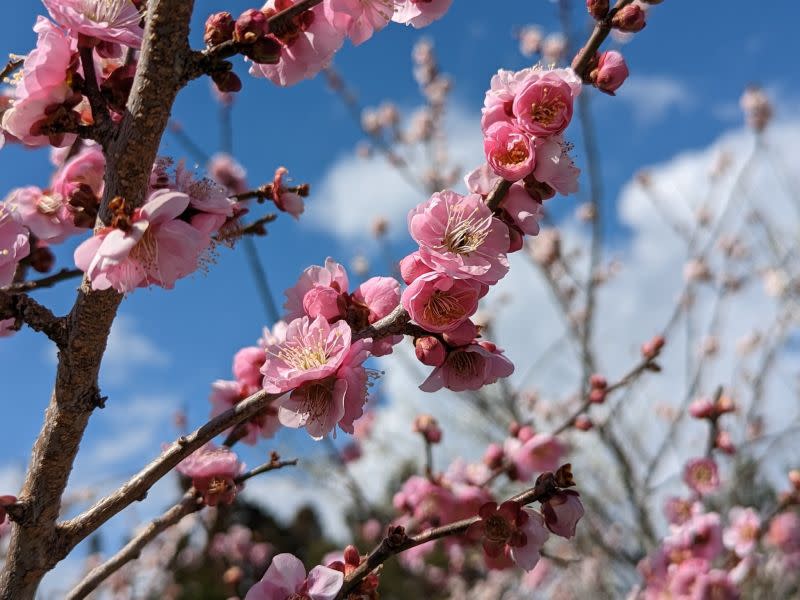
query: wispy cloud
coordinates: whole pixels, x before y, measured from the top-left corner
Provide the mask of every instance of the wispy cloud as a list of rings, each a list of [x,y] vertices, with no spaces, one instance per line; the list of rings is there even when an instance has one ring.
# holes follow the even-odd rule
[[[101,370],[101,378],[105,381],[112,384],[120,384],[129,381],[136,370],[143,368],[162,368],[170,364],[170,356],[163,351],[154,341],[142,333],[135,318],[128,315],[120,315],[115,320],[110,333],[106,352],[103,359]]]
[[[640,123],[645,125],[657,122],[665,118],[672,110],[686,110],[694,104],[695,98],[685,83],[671,77],[661,76],[634,75],[629,78],[618,92],[619,98],[632,106],[634,118]]]

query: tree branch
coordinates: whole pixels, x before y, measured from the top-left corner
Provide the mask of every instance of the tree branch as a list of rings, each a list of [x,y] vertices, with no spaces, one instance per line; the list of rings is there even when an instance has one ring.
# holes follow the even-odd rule
[[[588,69],[597,51],[610,33],[612,29],[611,23],[615,14],[626,5],[630,4],[634,0],[619,0],[604,19],[598,20],[588,41],[575,57],[572,63],[572,68],[580,78],[586,81],[588,76]]]
[[[67,326],[64,318],[55,316],[51,311],[25,294],[14,294],[4,290],[0,290],[0,319],[15,318],[15,327],[19,327],[24,323],[36,331],[43,332],[60,347],[66,344],[67,336]]]
[[[31,291],[37,289],[48,288],[62,281],[77,278],[84,274],[80,269],[67,269],[65,268],[55,273],[38,279],[18,282],[10,285],[4,288],[0,289],[0,292],[6,292],[10,294],[16,294]]]

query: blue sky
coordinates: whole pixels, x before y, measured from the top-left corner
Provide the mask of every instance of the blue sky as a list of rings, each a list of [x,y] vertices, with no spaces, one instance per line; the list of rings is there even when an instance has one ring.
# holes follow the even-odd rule
[[[601,147],[606,198],[615,198],[624,182],[641,166],[662,161],[685,149],[706,146],[721,133],[739,125],[738,98],[745,85],[756,81],[783,94],[780,106],[793,107],[800,97],[796,76],[797,38],[794,28],[800,8],[786,2],[778,19],[776,10],[755,9],[748,1],[685,3],[670,0],[654,8],[647,28],[623,48],[632,74],[629,91],[613,99],[591,91]],[[208,271],[179,282],[174,291],[136,290],[123,304],[113,353],[103,371],[102,392],[109,396],[108,407],[94,416],[78,460],[82,483],[93,483],[129,473],[158,452],[160,442],[174,438],[170,414],[180,406],[188,410],[190,426],[198,426],[207,416],[209,383],[217,378],[229,378],[231,357],[238,348],[254,343],[266,322],[241,249],[222,249]],[[499,67],[517,69],[528,65],[511,33],[516,26],[537,23],[549,32],[558,28],[558,6],[548,1],[512,0],[487,3],[457,0],[446,18],[423,31],[392,25],[360,48],[344,47],[336,56],[335,65],[366,106],[390,99],[406,110],[421,103],[410,69],[410,48],[422,35],[433,39],[441,67],[456,80],[453,101],[465,115],[477,115],[491,76]],[[239,64],[245,86],[234,107],[235,154],[247,169],[252,186],[268,181],[277,165],[286,165],[295,179],[312,183],[311,205],[327,201],[313,192],[338,159],[349,156],[362,136],[337,97],[319,80],[304,82],[291,89],[278,89],[265,80],[252,80]],[[25,465],[48,401],[55,367],[52,347],[41,336],[25,331],[0,343],[0,374],[4,383],[0,441],[3,463]],[[328,254],[347,264],[357,250],[369,245],[282,216],[257,243],[280,304],[282,288],[291,285],[305,266],[321,263]],[[208,80],[194,81],[179,97],[172,114],[210,155],[219,148],[218,106],[209,92]],[[31,184],[46,186],[50,173],[46,152],[32,152],[8,145],[0,153],[0,191]],[[33,44],[32,22],[43,10],[36,1],[9,3],[2,51],[25,54]],[[202,23],[209,12],[224,9],[236,14],[250,6],[246,1],[216,2],[199,0],[192,35],[195,46],[201,45]],[[67,311],[75,295],[72,283],[36,295],[59,314]],[[168,132],[161,153],[194,162]],[[280,437],[280,447],[287,452],[305,443],[305,434],[290,432]],[[273,447],[265,442],[245,457],[253,465]],[[582,167],[578,128],[572,127],[567,134],[576,144],[576,162]],[[626,238],[626,230],[613,222],[609,225],[614,243]],[[71,247],[59,253],[59,266],[70,266]],[[564,210],[575,207],[577,199],[560,200]],[[584,27],[583,11],[576,9],[574,22]],[[409,208],[424,198],[409,192]],[[404,252],[409,246],[399,241],[394,250]],[[359,181],[352,181],[352,194],[359,194]]]

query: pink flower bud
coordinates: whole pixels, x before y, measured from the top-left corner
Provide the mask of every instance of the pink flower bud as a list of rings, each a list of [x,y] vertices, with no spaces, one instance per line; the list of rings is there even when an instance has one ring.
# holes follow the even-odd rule
[[[220,72],[214,72],[211,77],[218,90],[223,93],[232,93],[241,91],[242,87],[242,83],[239,77],[232,71],[222,71]]]
[[[361,560],[360,554],[356,547],[352,545],[348,545],[344,551],[344,561],[346,565],[357,566],[360,564]]]
[[[436,419],[432,416],[427,414],[416,416],[413,426],[414,432],[419,433],[423,436],[428,443],[433,444],[439,443],[442,438],[442,432]]]
[[[501,446],[492,442],[487,448],[482,459],[485,465],[492,469],[496,469],[500,467],[504,458],[504,452]]]
[[[521,427],[517,432],[516,436],[522,443],[526,442],[534,437],[535,433],[531,427],[526,425]]]
[[[607,387],[607,381],[605,377],[599,374],[593,374],[590,378],[590,387],[594,389],[605,390]]]
[[[586,0],[586,5],[588,13],[596,20],[600,20],[605,18],[609,11],[609,0]]]
[[[593,423],[591,419],[586,415],[578,415],[575,419],[573,425],[575,428],[581,431],[590,431],[593,427]]]
[[[252,43],[265,35],[268,25],[266,16],[262,11],[255,9],[247,9],[236,19],[233,36],[237,42],[248,43]]]
[[[415,339],[415,352],[417,359],[425,365],[437,367],[444,363],[446,356],[446,351],[444,346],[439,339],[432,336],[426,336]]]
[[[591,81],[598,89],[610,95],[615,95],[615,91],[620,87],[629,75],[629,71],[624,58],[621,53],[612,50],[605,52],[599,56],[597,67],[593,69],[590,75]]]
[[[602,404],[605,400],[606,396],[606,392],[601,389],[592,389],[589,394],[589,401],[594,404]]]
[[[509,434],[513,437],[517,436],[521,428],[521,426],[518,422],[514,421],[512,421],[509,426],[508,429]]]
[[[233,37],[235,23],[230,12],[219,12],[210,15],[206,21],[205,25],[204,40],[207,46],[213,46],[221,44]]]
[[[644,11],[638,4],[629,4],[618,11],[612,19],[612,26],[617,29],[624,32],[637,32],[642,30],[646,24],[646,16]]]
[[[736,452],[736,448],[731,439],[729,432],[722,430],[718,432],[715,441],[715,447],[726,454],[731,455]]]
[[[692,402],[688,409],[691,416],[697,419],[709,419],[718,416],[717,408],[711,399],[707,398],[701,398]]]
[[[425,263],[423,263],[418,253],[415,252],[402,259],[399,264],[400,273],[405,283],[410,284],[416,279],[422,275],[432,271]]]
[[[641,352],[644,358],[649,359],[655,358],[659,354],[665,343],[665,339],[663,336],[657,335],[649,341],[642,345]]]

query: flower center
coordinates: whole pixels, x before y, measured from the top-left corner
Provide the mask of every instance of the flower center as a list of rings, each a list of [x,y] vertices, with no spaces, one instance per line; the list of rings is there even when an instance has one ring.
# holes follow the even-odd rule
[[[534,102],[531,106],[531,118],[536,122],[546,126],[552,125],[558,116],[566,110],[566,105],[560,98],[552,99],[547,99],[552,88],[545,86],[542,91],[541,97],[539,102]]]
[[[130,253],[130,258],[141,264],[146,271],[157,271],[159,253],[156,238],[151,227],[147,227],[141,239],[135,244]]]
[[[694,474],[696,481],[703,484],[707,484],[711,483],[712,478],[712,474],[711,469],[704,465],[700,465],[695,468]]]
[[[477,215],[478,209],[474,208],[470,214],[464,215],[461,207],[455,207],[449,211],[448,220],[442,245],[455,254],[468,254],[477,250],[488,237],[492,216],[482,217]]]
[[[485,535],[487,539],[493,542],[498,542],[503,543],[508,541],[512,533],[512,528],[506,519],[498,515],[492,515],[485,520]]]
[[[437,325],[444,325],[460,319],[466,315],[466,311],[458,300],[448,293],[436,290],[429,299],[423,310],[423,316],[427,322]]]
[[[123,16],[123,12],[127,9],[134,8],[129,0],[82,0],[80,8],[80,12],[88,18],[96,23],[107,24],[123,27],[132,25],[139,22],[140,18],[137,10],[136,15]]]
[[[456,351],[450,353],[447,360],[451,368],[458,374],[462,376],[474,376],[477,372],[478,362],[480,358],[475,352]]]
[[[522,163],[528,159],[529,155],[527,148],[522,140],[519,140],[514,143],[507,146],[506,151],[499,154],[498,157],[499,162],[508,165],[514,165]]]
[[[307,422],[313,422],[322,420],[330,409],[332,397],[332,391],[334,383],[334,378],[327,378],[327,379],[307,383],[300,386],[293,394],[301,393],[304,397],[302,413],[307,415]]]
[[[304,370],[308,370],[320,367],[326,364],[329,358],[327,352],[326,343],[320,338],[307,345],[300,343],[291,343],[282,347],[277,356],[288,364],[297,369]]]
[[[208,485],[208,493],[214,495],[227,493],[231,487],[231,484],[229,480],[218,477],[213,477],[210,481]]]
[[[44,215],[52,215],[56,213],[62,204],[60,196],[56,195],[43,194],[36,200],[37,211]]]

